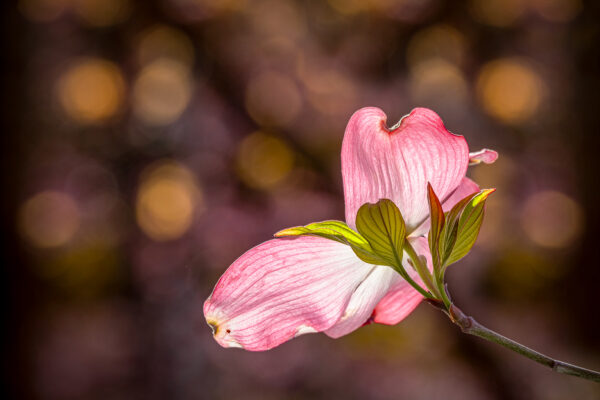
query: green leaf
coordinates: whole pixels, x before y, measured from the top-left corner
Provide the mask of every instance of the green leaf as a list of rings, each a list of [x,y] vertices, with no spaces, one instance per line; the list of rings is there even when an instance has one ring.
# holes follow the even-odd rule
[[[391,265],[383,259],[374,253],[370,245],[364,246],[360,246],[350,243],[349,245],[357,256],[363,261],[369,264],[377,265],[381,265],[394,267],[394,265]]]
[[[447,257],[444,261],[445,266],[455,263],[466,255],[472,248],[478,236],[483,219],[485,202],[488,196],[496,190],[494,189],[485,189],[474,195],[469,196],[457,204],[449,214],[456,208],[462,208],[462,212],[457,209],[457,214],[460,212],[456,226],[456,237],[450,251],[447,250],[448,245],[447,243],[443,253],[448,253]],[[452,240],[452,235],[451,233],[446,236]]]
[[[298,226],[285,229],[275,233],[275,237],[310,235],[318,236],[337,241],[346,244],[353,243],[360,246],[361,245],[368,244],[366,240],[353,230],[345,223],[341,221],[329,220],[325,221],[312,223],[305,226]]]
[[[430,232],[428,237],[429,245],[431,251],[434,269],[437,270],[442,266],[440,254],[440,236],[445,225],[445,217],[442,206],[430,183],[428,183],[428,200],[430,212],[430,217],[431,225]]]
[[[366,244],[367,242],[362,236],[350,228],[345,222],[332,220],[326,221],[313,223],[306,225],[306,228],[312,230],[321,230],[325,231],[329,230],[334,232],[337,234],[342,236],[351,243],[362,244]]]
[[[446,223],[440,235],[439,246],[439,250],[441,265],[443,266],[449,258],[454,247],[458,236],[459,218],[467,204],[471,201],[472,198],[479,193],[475,192],[460,200],[451,210],[451,211],[445,214]]]
[[[402,264],[403,246],[406,232],[405,223],[399,209],[391,200],[385,199],[381,199],[375,204],[367,203],[362,205],[358,211],[356,219],[356,224],[358,232],[367,240],[371,247],[373,254],[383,261],[383,265],[391,266],[397,269],[402,269]]]
[[[278,232],[273,236],[278,237],[283,237],[309,235],[321,237],[339,242],[350,246],[358,257],[363,261],[372,264],[383,265],[384,260],[375,255],[368,241],[342,221],[329,220],[325,221],[312,223],[305,226],[298,226],[285,229]]]

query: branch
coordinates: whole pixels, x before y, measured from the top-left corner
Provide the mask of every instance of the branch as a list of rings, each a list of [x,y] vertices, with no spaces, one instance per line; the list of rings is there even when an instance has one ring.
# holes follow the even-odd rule
[[[451,304],[449,310],[444,309],[442,302],[429,301],[430,304],[443,311],[448,315],[452,322],[459,326],[464,333],[476,336],[501,345],[538,363],[548,367],[559,373],[570,375],[597,382],[600,382],[600,372],[594,371],[554,359],[527,347],[485,327],[478,322],[472,317],[468,316],[461,310],[453,304]]]

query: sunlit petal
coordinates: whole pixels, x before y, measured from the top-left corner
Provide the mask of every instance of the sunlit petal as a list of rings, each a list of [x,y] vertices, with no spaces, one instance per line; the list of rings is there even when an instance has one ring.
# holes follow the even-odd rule
[[[340,243],[319,237],[296,237],[270,240],[248,251],[232,264],[218,282],[212,294],[204,305],[204,313],[207,321],[213,329],[215,340],[224,347],[242,347],[248,350],[258,351],[272,348],[294,337],[305,333],[325,331],[333,326],[343,315],[354,293],[375,267],[367,264],[358,259],[350,247]]]
[[[439,116],[433,111],[423,108],[416,108],[393,128],[387,128],[386,123],[387,118],[384,112],[377,108],[363,108],[355,113],[347,125],[342,148],[342,170],[346,207],[346,222],[353,227],[358,207],[367,202],[373,203],[382,198],[391,199],[400,209],[406,222],[408,232],[414,230],[428,215],[428,207],[426,190],[429,181],[438,195],[442,199],[450,195],[457,187],[465,175],[469,159],[467,143],[463,137],[452,134],[445,127]]]
[[[396,282],[398,278],[402,279],[398,273],[391,268],[386,266],[376,266],[369,275],[354,292],[345,312],[339,321],[331,328],[324,332],[330,337],[337,338],[347,334],[364,325],[372,314],[375,307],[379,302],[387,293],[392,285]]]

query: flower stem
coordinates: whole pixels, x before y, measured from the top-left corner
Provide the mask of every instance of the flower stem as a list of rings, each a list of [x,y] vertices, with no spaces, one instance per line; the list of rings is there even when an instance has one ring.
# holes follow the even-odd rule
[[[468,316],[461,310],[452,303],[447,310],[441,303],[429,302],[446,313],[455,324],[459,326],[464,333],[476,336],[501,345],[540,364],[544,365],[559,373],[570,375],[597,382],[600,382],[600,372],[598,372],[557,360],[531,349],[521,344],[487,328],[479,323],[472,317]]]
[[[444,270],[443,272],[442,270],[441,275],[435,272],[434,273],[434,277],[436,286],[439,288],[439,291],[441,295],[441,299],[443,302],[446,309],[450,308],[452,304],[446,289],[448,289],[443,285],[444,279]]]
[[[422,295],[427,299],[434,299],[435,297],[429,292],[424,289],[412,279],[406,271],[400,272],[402,271],[397,270],[402,277],[414,288]]]
[[[435,296],[423,288],[412,279],[408,273],[404,268],[402,262],[402,255],[397,252],[394,247],[393,253],[396,262],[393,268],[414,288],[427,299],[435,299]],[[412,249],[408,243],[408,239],[404,241],[405,245],[404,248],[406,247],[406,243]]]
[[[423,263],[410,243],[407,238],[404,242],[403,248],[409,257],[411,261],[413,266],[421,279],[426,286],[434,296],[429,296],[429,298],[434,297],[439,299],[441,295],[436,285],[432,282],[432,278],[427,266]]]

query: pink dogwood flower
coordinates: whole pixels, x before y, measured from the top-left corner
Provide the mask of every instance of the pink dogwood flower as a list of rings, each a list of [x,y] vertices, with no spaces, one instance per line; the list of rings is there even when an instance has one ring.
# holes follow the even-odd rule
[[[397,324],[415,309],[424,297],[393,269],[387,266],[371,265],[359,259],[350,246],[317,236],[297,236],[272,239],[249,250],[235,261],[218,281],[211,295],[204,304],[204,314],[217,342],[224,347],[239,347],[253,351],[267,350],[304,333],[323,332],[334,339],[347,334],[367,323]],[[448,132],[439,116],[429,109],[417,108],[391,128],[386,127],[386,114],[378,108],[363,108],[352,116],[346,129],[341,152],[346,224],[354,229],[358,209],[365,203],[374,203],[381,199],[390,199],[397,205],[405,220],[407,239],[418,255],[424,256],[431,270],[432,263],[426,235],[429,229],[427,186],[429,182],[442,202],[444,211],[449,211],[459,200],[480,190],[478,185],[465,176],[469,164],[495,162],[497,152],[486,149],[470,154],[465,138]],[[403,260],[405,269],[413,280],[422,285],[419,275]]]

